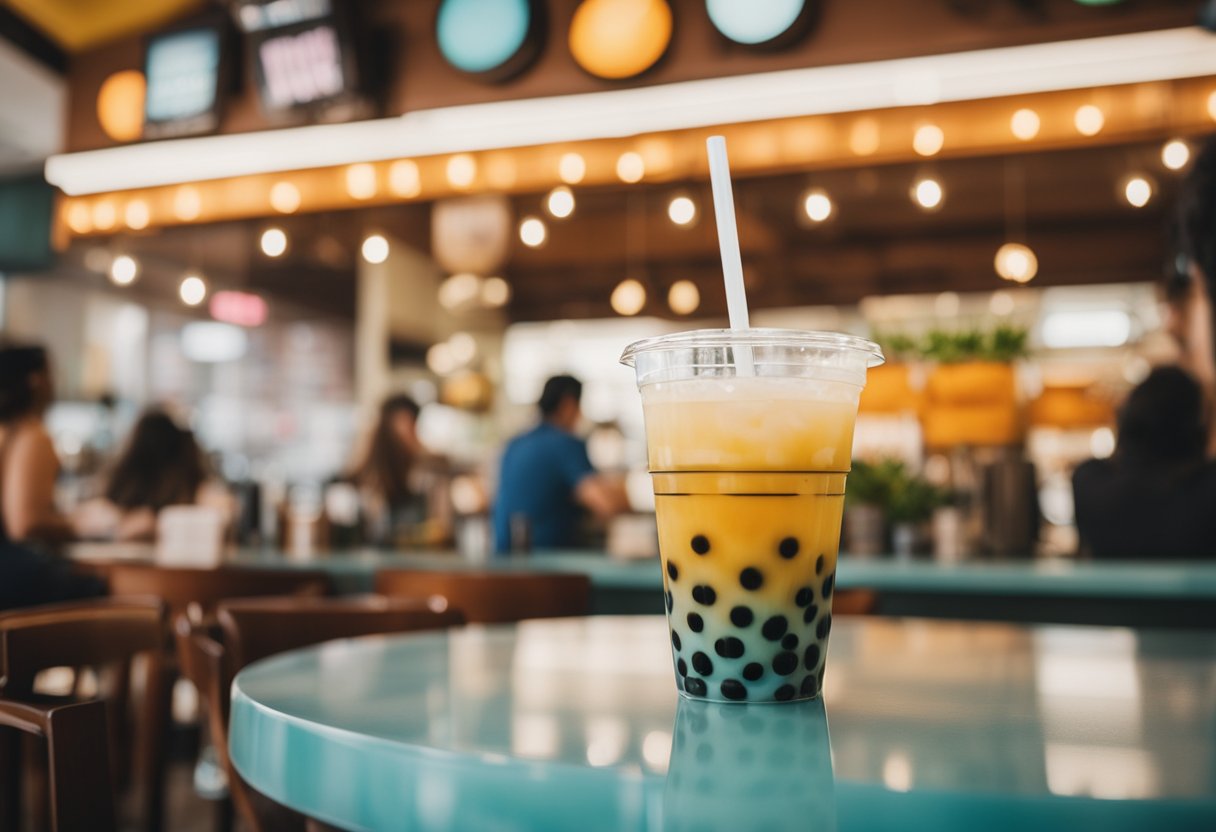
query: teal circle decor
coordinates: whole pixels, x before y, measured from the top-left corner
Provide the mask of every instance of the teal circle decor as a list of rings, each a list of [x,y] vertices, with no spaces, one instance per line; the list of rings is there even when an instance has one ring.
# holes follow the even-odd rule
[[[496,81],[505,80],[523,70],[539,55],[542,46],[544,9],[538,0],[443,0],[439,8],[435,25],[436,38],[441,55],[453,67],[463,72]]]
[[[730,0],[706,0],[706,9],[710,20],[719,33],[732,42],[746,46],[786,45],[790,40],[799,38],[808,29],[814,0]]]

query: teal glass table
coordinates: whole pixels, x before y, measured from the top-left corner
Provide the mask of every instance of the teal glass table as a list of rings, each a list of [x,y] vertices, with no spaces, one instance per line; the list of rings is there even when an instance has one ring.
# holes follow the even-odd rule
[[[229,747],[235,767],[254,788],[306,815],[349,830],[969,830],[1216,830],[1216,634],[841,618],[833,630],[823,701],[786,705],[722,705],[676,700],[666,624],[658,617],[525,621],[520,625],[335,642],[261,661],[240,672],[234,683]]]

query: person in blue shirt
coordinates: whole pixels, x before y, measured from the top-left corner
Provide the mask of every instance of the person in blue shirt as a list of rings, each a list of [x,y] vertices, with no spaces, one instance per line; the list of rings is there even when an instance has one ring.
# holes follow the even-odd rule
[[[503,553],[522,548],[550,549],[577,546],[580,521],[586,510],[603,521],[622,511],[627,505],[623,487],[596,471],[589,459],[585,442],[574,433],[581,417],[582,382],[570,375],[558,375],[546,381],[539,403],[541,421],[536,427],[512,439],[507,446],[502,458],[498,495],[494,510],[495,543],[498,552]]]

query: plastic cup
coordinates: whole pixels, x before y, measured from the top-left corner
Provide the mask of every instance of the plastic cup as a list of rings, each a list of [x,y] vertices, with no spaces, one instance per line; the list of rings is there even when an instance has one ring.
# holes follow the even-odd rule
[[[724,702],[782,702],[816,698],[822,688],[844,496],[859,397],[868,368],[883,362],[881,349],[870,341],[837,333],[752,329],[691,331],[636,342],[626,349],[621,362],[635,368],[645,415],[649,465],[654,484],[665,597],[678,689],[684,696]],[[751,375],[739,375],[735,357],[743,349],[751,356]]]

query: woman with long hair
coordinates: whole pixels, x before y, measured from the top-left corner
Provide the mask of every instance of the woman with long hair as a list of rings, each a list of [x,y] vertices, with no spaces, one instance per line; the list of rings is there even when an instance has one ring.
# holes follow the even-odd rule
[[[360,490],[365,518],[365,532],[373,543],[392,544],[402,539],[431,544],[445,542],[451,533],[446,489],[448,482],[446,461],[429,451],[417,436],[417,422],[421,408],[410,396],[394,395],[382,402],[377,420],[363,453],[348,477]]]

